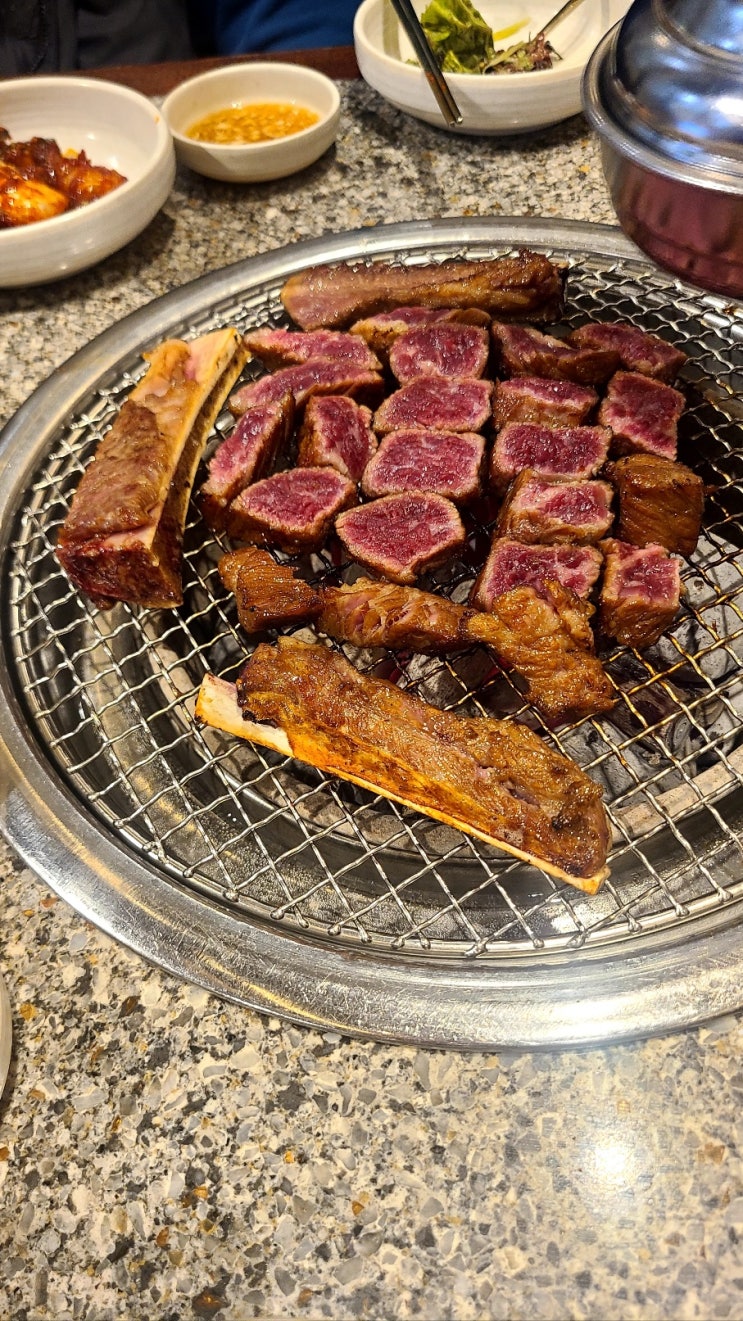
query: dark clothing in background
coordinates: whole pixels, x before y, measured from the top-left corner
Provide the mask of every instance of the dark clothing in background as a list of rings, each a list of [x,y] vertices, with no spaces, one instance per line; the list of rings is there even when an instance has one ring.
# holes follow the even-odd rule
[[[200,54],[231,54],[353,45],[353,19],[361,0],[240,0],[189,0],[193,38]]]
[[[185,0],[0,0],[0,75],[6,76],[90,69],[106,65],[144,63],[188,58],[193,54],[188,25]]]

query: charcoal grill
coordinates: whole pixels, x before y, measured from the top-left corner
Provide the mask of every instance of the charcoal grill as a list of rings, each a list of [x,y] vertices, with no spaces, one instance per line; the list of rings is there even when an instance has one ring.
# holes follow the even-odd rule
[[[690,1025],[743,1004],[743,747],[741,661],[743,654],[743,452],[743,308],[689,288],[651,265],[613,228],[558,221],[459,218],[367,229],[297,244],[217,272],[150,304],[92,342],[39,387],[2,435],[2,664],[0,676],[0,754],[3,833],[37,873],[78,911],[144,957],[223,996],[281,1017],[378,1039],[462,1048],[564,1045],[623,1039]],[[144,366],[140,354],[167,335],[195,335],[223,325],[286,324],[278,293],[289,274],[318,261],[395,258],[411,263],[504,254],[523,245],[543,251],[567,267],[565,324],[619,318],[668,335],[690,351],[682,379],[688,398],[679,451],[711,487],[702,540],[684,571],[685,604],[678,623],[644,655],[617,649],[606,660],[622,696],[612,717],[545,730],[518,690],[480,650],[445,659],[364,654],[345,648],[349,659],[451,709],[524,719],[604,785],[614,836],[610,881],[592,898],[455,831],[273,754],[194,725],[194,695],[206,670],[233,678],[247,649],[215,567],[222,550],[194,513],[187,529],[184,606],[170,613],[118,606],[103,614],[72,590],[53,557],[56,534],[84,465]],[[463,600],[487,545],[488,527],[474,525],[465,555],[429,584]],[[337,558],[324,553],[311,566],[318,581],[338,570]],[[230,424],[226,413],[217,422],[215,440]]]

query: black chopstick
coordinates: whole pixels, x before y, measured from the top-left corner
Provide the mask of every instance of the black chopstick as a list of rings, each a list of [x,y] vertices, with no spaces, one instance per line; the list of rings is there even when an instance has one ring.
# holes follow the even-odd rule
[[[462,122],[462,115],[439,66],[424,30],[410,0],[392,0],[392,5],[412,44],[447,125],[451,127]]]

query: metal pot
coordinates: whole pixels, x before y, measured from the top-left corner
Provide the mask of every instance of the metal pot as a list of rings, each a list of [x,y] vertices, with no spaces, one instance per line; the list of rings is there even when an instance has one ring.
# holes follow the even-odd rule
[[[623,20],[603,38],[586,67],[582,89],[584,112],[601,140],[603,169],[621,228],[652,258],[683,278],[706,289],[735,297],[743,296],[743,3],[733,0],[636,0]]]

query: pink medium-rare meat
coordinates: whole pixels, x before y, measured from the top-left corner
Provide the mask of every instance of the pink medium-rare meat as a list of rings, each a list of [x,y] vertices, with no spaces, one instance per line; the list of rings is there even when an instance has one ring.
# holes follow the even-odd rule
[[[421,573],[447,560],[464,546],[465,530],[454,503],[437,494],[416,491],[387,496],[342,512],[335,521],[336,533],[351,558],[376,573],[397,583],[412,584]]]
[[[157,608],[175,606],[182,602],[182,551],[184,526],[193,483],[212,425],[244,365],[246,354],[239,331],[230,327],[189,341],[167,340],[145,356],[149,368],[131,392],[84,473],[58,537],[57,557],[73,583],[104,609],[119,600]]]
[[[384,362],[388,361],[390,351],[397,338],[407,331],[440,322],[452,322],[489,328],[491,316],[477,308],[463,309],[445,309],[416,306],[406,306],[383,312],[356,322],[350,328],[351,333],[360,335],[374,354]]]
[[[422,376],[472,378],[482,377],[488,362],[489,352],[489,340],[487,331],[479,326],[440,321],[430,325],[408,330],[397,338],[389,353],[389,367],[396,380],[403,384]]]
[[[576,544],[591,544],[600,541],[610,530],[613,520],[612,507],[613,489],[609,483],[601,480],[565,481],[538,476],[527,469],[511,484],[499,514],[497,525],[498,535],[530,543],[547,544],[571,543]]]
[[[641,452],[650,453],[672,460],[676,458],[678,422],[685,406],[684,395],[672,387],[639,373],[619,371],[612,377],[598,411],[598,422],[610,428],[613,433],[612,450],[618,454]]]
[[[491,417],[492,383],[483,379],[421,377],[402,386],[386,398],[374,415],[373,427],[381,435],[397,430],[433,430],[455,432],[476,432],[481,430]]]
[[[563,301],[563,273],[544,255],[524,250],[517,255],[472,261],[447,260],[439,264],[411,265],[384,262],[326,265],[310,268],[289,277],[281,292],[282,303],[294,322],[306,331],[322,327],[345,328],[360,319],[402,306],[415,304],[437,308],[476,308],[501,317],[545,322],[558,317]]]
[[[686,465],[650,454],[637,453],[623,457],[610,464],[606,474],[616,489],[618,501],[616,535],[620,540],[639,546],[658,543],[670,552],[688,557],[693,553],[699,537],[705,500],[705,486],[703,480]]]
[[[496,491],[503,491],[520,472],[527,468],[540,475],[584,479],[595,476],[606,461],[612,433],[606,428],[595,426],[557,427],[534,423],[507,423],[496,435],[490,461],[490,486]]]
[[[240,415],[249,408],[279,400],[288,392],[292,394],[297,412],[301,413],[310,397],[317,394],[347,395],[372,408],[376,407],[384,397],[385,390],[383,377],[378,373],[343,362],[335,362],[331,359],[320,358],[284,368],[245,384],[230,397],[229,406],[233,414]]]
[[[322,605],[320,593],[296,574],[290,566],[277,563],[269,552],[254,545],[249,545],[227,553],[219,560],[218,571],[223,584],[235,597],[238,619],[245,632],[252,633],[282,625],[302,623],[318,615]]]
[[[329,358],[338,363],[342,362],[364,370],[378,371],[381,365],[379,359],[359,336],[343,332],[324,330],[309,332],[263,327],[251,332],[244,337],[246,345],[252,355],[260,360],[269,370],[273,370],[314,360]]]
[[[679,609],[681,587],[679,563],[662,546],[651,545],[640,548],[610,537],[601,544],[605,559],[605,568],[599,601],[598,623],[602,633],[622,644],[640,650],[653,644],[673,622]]]
[[[526,376],[496,382],[493,400],[493,420],[495,428],[501,428],[509,422],[531,422],[554,426],[575,426],[583,424],[598,402],[598,395],[593,388],[566,381],[549,380],[545,378]]]
[[[438,492],[458,504],[472,501],[481,494],[486,442],[482,435],[469,432],[457,433],[420,430],[402,430],[389,433],[382,441],[377,452],[366,467],[362,482],[362,493],[372,498],[413,490]]]
[[[637,372],[667,383],[672,382],[687,360],[687,354],[658,336],[627,323],[615,323],[593,322],[582,326],[571,332],[568,337],[569,342],[581,348],[585,347],[612,350],[618,354],[621,367],[631,372]]]
[[[196,703],[196,718],[212,727],[268,747],[486,840],[593,894],[608,874],[606,859],[611,836],[599,786],[566,757],[552,750],[532,731],[516,722],[464,716],[444,711],[386,681],[363,675],[332,649],[282,637],[275,646],[257,646],[234,685],[207,674]]]
[[[492,322],[491,333],[497,367],[501,374],[511,377],[531,376],[570,381],[585,385],[603,385],[620,365],[619,354],[612,349],[587,347],[581,348],[530,327]]]
[[[299,437],[298,462],[299,466],[331,466],[351,481],[359,482],[368,463],[377,448],[377,438],[371,428],[371,410],[345,395],[314,395],[308,400]]]
[[[227,511],[226,530],[234,539],[266,546],[276,546],[290,553],[318,549],[327,538],[337,514],[356,500],[356,486],[332,467],[286,469],[252,485],[239,494]]]
[[[497,537],[493,540],[488,557],[474,584],[470,599],[474,607],[486,611],[491,610],[497,597],[514,588],[524,586],[532,587],[538,594],[544,596],[546,583],[555,581],[581,599],[588,598],[599,577],[603,558],[600,551],[593,545],[574,546],[569,544],[547,545],[522,543],[506,537]]]
[[[593,652],[593,635],[582,607],[555,588],[540,601],[531,589],[518,595],[515,615],[506,602],[502,612],[487,614],[413,587],[362,579],[349,586],[322,588],[322,609],[316,623],[319,630],[332,638],[363,648],[386,647],[393,650],[443,654],[477,645],[488,647],[503,664],[526,680],[528,697],[545,716],[554,720],[577,715],[596,714],[614,704],[614,692]],[[514,629],[514,619],[521,610],[521,623]]]
[[[293,395],[287,393],[280,402],[252,407],[239,418],[231,434],[219,444],[208,464],[208,476],[199,493],[199,501],[202,514],[208,525],[216,530],[223,529],[227,507],[246,486],[268,474],[278,455],[287,443],[292,432],[294,417]]]

